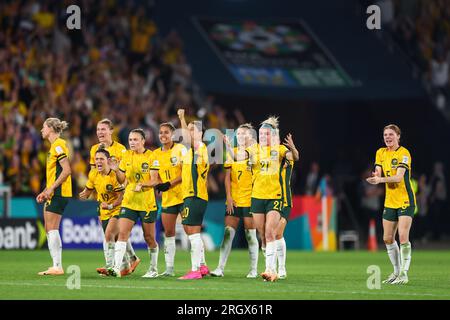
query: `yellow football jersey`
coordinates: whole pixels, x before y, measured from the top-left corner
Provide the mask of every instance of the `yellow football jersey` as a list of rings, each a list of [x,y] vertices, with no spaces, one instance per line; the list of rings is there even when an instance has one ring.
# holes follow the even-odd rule
[[[255,177],[252,192],[252,197],[259,199],[279,199],[283,198],[283,189],[281,185],[281,173],[283,166],[283,160],[289,150],[285,145],[278,145],[276,146],[266,146],[258,148],[256,154],[251,154],[250,158],[253,165]]]
[[[105,149],[110,153],[111,159],[115,160],[119,163],[127,150],[126,149],[123,145],[115,141],[113,141],[111,145]],[[98,144],[93,145],[90,150],[90,164],[91,166],[95,166],[95,155],[100,145],[100,143],[96,143]]]
[[[127,183],[124,196],[122,203],[122,207],[138,211],[143,211],[147,212],[156,210],[157,209],[155,197],[153,188],[144,188],[139,192],[135,192],[134,190],[137,183],[143,183],[150,180],[150,167],[153,161],[153,156],[151,150],[146,149],[141,155],[133,151],[129,150],[124,154],[118,169],[125,173]]]
[[[101,220],[106,220],[110,218],[119,214],[120,210],[120,206],[117,206],[111,210],[101,208],[100,204],[104,202],[108,204],[112,204],[118,199],[119,195],[118,193],[124,190],[124,186],[117,181],[116,173],[112,170],[107,174],[102,174],[96,170],[89,174],[89,178],[86,184],[86,188],[90,190],[95,190],[97,193],[97,200],[99,203],[99,212]]]
[[[384,206],[388,208],[398,209],[416,205],[416,199],[411,184],[411,156],[409,152],[406,148],[400,146],[396,151],[390,151],[386,148],[381,148],[377,150],[376,155],[375,166],[380,166],[382,169],[383,175],[387,177],[396,175],[398,167],[402,167],[406,169],[403,180],[398,183],[386,183],[386,193]]]
[[[46,174],[46,187],[49,188],[56,180],[62,172],[62,167],[59,163],[59,161],[67,157],[69,160],[69,150],[64,139],[58,138],[51,144],[47,157]],[[53,195],[65,197],[72,197],[72,180],[70,174],[65,181],[59,186],[55,190]]]
[[[181,163],[182,157],[186,155],[187,149],[182,144],[174,143],[171,149],[164,151],[162,147],[153,151],[153,162],[150,170],[158,170],[159,175],[162,182],[166,182],[174,179],[182,174],[182,165]],[[179,183],[167,191],[162,193],[162,207],[165,208],[183,203],[183,197],[181,183]]]
[[[231,157],[227,157],[227,160],[223,168],[231,170],[231,195],[237,206],[238,207],[250,207],[251,205],[252,184],[253,176],[253,172],[251,164],[249,159],[237,161],[234,161]],[[234,154],[238,156],[238,148],[234,148]],[[237,159],[242,159],[239,155]]]
[[[281,178],[282,176],[283,197],[283,206],[292,207],[292,196],[291,183],[292,171],[294,162],[291,160],[287,160],[285,157],[284,163],[282,169]]]
[[[196,151],[194,152],[193,148],[190,148],[182,159],[182,187],[183,199],[189,197],[196,196],[208,202],[207,182],[207,177],[209,169],[209,162],[207,149],[206,145],[202,143]]]

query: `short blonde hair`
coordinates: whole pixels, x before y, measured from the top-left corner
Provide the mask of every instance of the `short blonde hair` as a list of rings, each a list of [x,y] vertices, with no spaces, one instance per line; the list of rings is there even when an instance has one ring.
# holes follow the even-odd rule
[[[113,130],[114,126],[113,128],[113,123],[110,119],[106,118],[105,118],[101,120],[100,120],[97,125],[100,124],[104,124],[108,125],[109,129],[112,130]]]
[[[59,120],[58,118],[48,118],[44,121],[44,125],[45,123],[47,127],[52,128],[55,133],[59,134],[63,132],[64,130],[68,128],[68,122]]]
[[[394,131],[399,136],[401,136],[401,130],[397,125],[393,124],[388,124],[390,125],[385,126],[383,130],[383,134],[385,130],[390,129]]]

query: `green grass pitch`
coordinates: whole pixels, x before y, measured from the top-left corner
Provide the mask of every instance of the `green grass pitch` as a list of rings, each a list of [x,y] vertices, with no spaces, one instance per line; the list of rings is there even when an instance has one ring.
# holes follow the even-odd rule
[[[381,289],[368,289],[367,280],[370,275],[366,272],[370,265],[380,266],[382,281],[392,270],[385,250],[374,253],[362,251],[351,251],[331,253],[322,253],[295,251],[288,251],[287,263],[288,279],[269,284],[259,279],[245,279],[248,269],[248,254],[246,250],[232,250],[223,278],[214,278],[209,276],[201,280],[182,281],[174,278],[141,279],[148,266],[149,258],[146,251],[137,251],[142,260],[134,274],[123,278],[101,277],[95,273],[95,268],[102,266],[103,251],[87,250],[63,250],[63,263],[66,270],[69,265],[78,265],[81,271],[81,289],[68,290],[66,283],[71,275],[67,274],[59,277],[38,277],[37,272],[44,270],[50,263],[49,251],[43,250],[39,251],[0,251],[0,299],[163,299],[178,300],[195,299],[208,300],[213,299],[230,300],[281,299],[285,300],[298,299],[386,299],[390,300],[421,299],[450,299],[450,255],[448,251],[413,251],[411,267],[409,274],[410,282],[406,285],[398,286],[381,284]],[[176,273],[179,277],[190,268],[190,257],[187,251],[178,251],[176,257]],[[217,265],[219,252],[207,252],[206,259],[211,269]],[[164,271],[164,255],[160,251],[159,260],[159,272]],[[263,271],[264,259],[260,254],[259,272]]]

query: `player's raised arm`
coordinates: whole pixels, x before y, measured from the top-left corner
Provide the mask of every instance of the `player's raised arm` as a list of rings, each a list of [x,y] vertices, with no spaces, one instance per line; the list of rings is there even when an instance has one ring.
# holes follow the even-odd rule
[[[283,144],[287,147],[290,151],[287,155],[288,160],[292,160],[297,161],[299,160],[299,152],[296,147],[293,141],[292,137],[293,136],[289,133],[286,137]],[[292,159],[290,159],[289,153],[293,154],[292,155]]]
[[[116,173],[117,180],[120,184],[124,184],[126,179],[125,172],[121,170],[119,165],[116,160],[110,159],[108,159],[108,164],[112,170]]]

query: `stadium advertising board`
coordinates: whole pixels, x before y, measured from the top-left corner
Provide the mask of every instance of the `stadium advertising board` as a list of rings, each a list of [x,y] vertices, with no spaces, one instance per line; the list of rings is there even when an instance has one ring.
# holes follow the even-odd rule
[[[40,220],[32,219],[0,219],[0,249],[16,250],[19,249],[41,249],[46,243],[46,233],[43,225]]]
[[[104,237],[102,228],[98,221],[97,217],[75,217],[73,218],[63,218],[61,222],[60,233],[64,249],[103,249],[103,241]],[[133,228],[129,238],[133,242],[133,247],[137,249],[142,248],[147,248],[143,236],[142,228],[139,221]]]
[[[326,48],[303,21],[261,21],[202,18],[194,18],[195,24],[220,59],[240,84],[280,87],[301,87],[305,88],[330,87],[347,87],[352,85],[353,81],[338,63]]]

